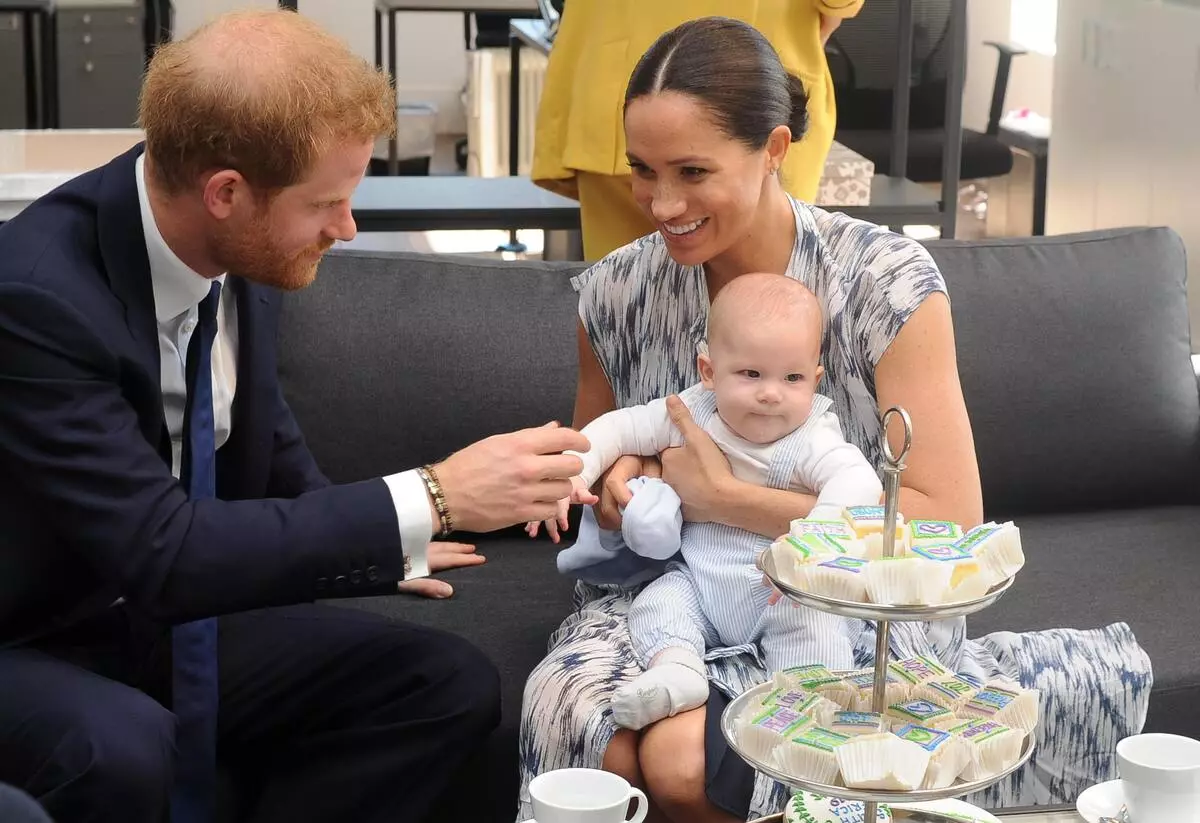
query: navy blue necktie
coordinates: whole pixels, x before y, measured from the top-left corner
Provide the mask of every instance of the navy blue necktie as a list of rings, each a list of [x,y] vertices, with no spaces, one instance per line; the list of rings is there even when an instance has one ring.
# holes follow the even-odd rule
[[[216,768],[216,734],[218,699],[217,676],[217,619],[211,618],[175,626],[172,640],[173,677],[172,700],[176,719],[176,777],[171,800],[171,823],[211,823],[213,818]],[[199,304],[199,318],[188,347],[185,364],[186,398],[180,478],[192,500],[212,499],[216,493],[216,456],[211,357],[216,331],[221,282],[213,282],[208,296]]]

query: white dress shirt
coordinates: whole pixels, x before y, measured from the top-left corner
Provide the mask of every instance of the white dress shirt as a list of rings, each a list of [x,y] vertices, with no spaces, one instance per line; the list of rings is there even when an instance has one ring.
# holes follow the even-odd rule
[[[186,399],[185,358],[191,336],[198,322],[199,304],[209,293],[212,281],[189,269],[166,244],[155,222],[147,191],[143,155],[136,161],[136,175],[142,222],[152,281],[160,354],[160,375],[165,421],[172,443],[172,473],[178,478],[181,464],[183,425]],[[428,576],[427,551],[432,525],[426,486],[414,470],[384,477],[396,510],[401,550],[405,555],[406,579]],[[216,448],[220,449],[228,440],[232,426],[231,411],[237,388],[238,331],[235,294],[224,287],[220,295],[217,332],[212,351],[212,378]],[[225,274],[216,279],[224,283]]]

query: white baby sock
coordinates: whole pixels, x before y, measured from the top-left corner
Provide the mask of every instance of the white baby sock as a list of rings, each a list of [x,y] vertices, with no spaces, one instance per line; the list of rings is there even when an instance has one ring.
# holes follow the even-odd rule
[[[702,661],[690,650],[668,649],[656,656],[649,669],[629,683],[616,689],[612,698],[612,708],[615,723],[620,727],[639,730],[659,720],[704,705],[709,695],[709,688]]]

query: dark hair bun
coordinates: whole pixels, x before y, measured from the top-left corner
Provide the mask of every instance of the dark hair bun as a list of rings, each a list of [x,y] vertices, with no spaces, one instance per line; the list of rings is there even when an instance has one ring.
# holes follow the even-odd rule
[[[792,133],[792,142],[798,142],[807,132],[809,122],[808,105],[808,96],[802,81],[798,76],[789,74],[788,78],[791,109],[788,125]]]

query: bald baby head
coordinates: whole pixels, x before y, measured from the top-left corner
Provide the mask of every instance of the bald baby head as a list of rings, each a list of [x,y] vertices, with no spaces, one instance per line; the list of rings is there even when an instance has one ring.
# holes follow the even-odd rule
[[[710,309],[707,352],[697,358],[702,384],[715,393],[717,409],[723,421],[734,433],[753,443],[771,443],[798,428],[808,418],[822,371],[819,361],[822,336],[822,313],[816,297],[796,280],[776,274],[748,274],[738,277],[719,291]]]
[[[394,128],[394,98],[388,77],[357,56],[342,42],[304,16],[286,10],[254,10],[222,15],[182,40],[159,47],[148,68],[140,98],[139,123],[146,133],[147,157],[157,182],[174,194],[193,186],[205,171],[235,168],[257,189],[270,193],[295,184],[304,178],[322,152],[341,141],[366,141],[389,135]]]
[[[758,328],[781,332],[788,331],[789,337],[798,332],[803,332],[798,339],[818,354],[823,332],[823,322],[821,308],[814,294],[800,282],[790,277],[767,273],[751,273],[737,277],[719,291],[710,308],[708,327],[708,343],[710,351],[732,340],[733,336],[743,336]]]

